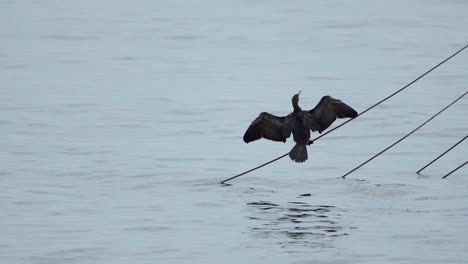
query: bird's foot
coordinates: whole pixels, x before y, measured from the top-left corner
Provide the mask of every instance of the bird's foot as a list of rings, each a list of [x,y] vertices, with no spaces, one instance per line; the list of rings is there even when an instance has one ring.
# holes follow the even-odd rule
[[[310,141],[306,144],[310,146],[312,143],[313,145],[313,141]]]

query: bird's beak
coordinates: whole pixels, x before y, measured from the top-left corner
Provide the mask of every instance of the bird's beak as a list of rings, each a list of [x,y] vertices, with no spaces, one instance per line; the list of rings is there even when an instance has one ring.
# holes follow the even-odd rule
[[[298,95],[299,97],[302,91],[299,91]]]

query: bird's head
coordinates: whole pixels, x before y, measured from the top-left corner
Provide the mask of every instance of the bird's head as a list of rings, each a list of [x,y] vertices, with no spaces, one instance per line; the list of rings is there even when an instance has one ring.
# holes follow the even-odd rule
[[[297,104],[299,101],[299,99],[301,92],[300,90],[299,93],[295,94],[292,98],[293,105],[295,102]]]

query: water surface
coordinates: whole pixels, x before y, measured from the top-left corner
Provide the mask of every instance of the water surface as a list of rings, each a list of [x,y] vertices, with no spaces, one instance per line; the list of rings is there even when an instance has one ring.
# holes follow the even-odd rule
[[[309,161],[299,165],[286,158],[222,186],[217,182],[288,152],[294,144],[263,141],[243,144],[242,136],[249,123],[262,111],[284,116],[291,111],[290,97],[300,90],[303,109],[312,108],[323,95],[333,95],[361,111],[398,89],[468,43],[466,1],[431,1],[353,2],[336,0],[323,2],[299,1],[103,1],[55,2],[1,1],[0,6],[0,101],[0,161],[0,210],[0,255],[5,263],[400,263],[464,263],[468,257],[468,175],[465,167],[442,181],[442,176],[466,160],[466,144],[462,144],[418,176],[414,172],[466,135],[468,105],[465,98],[398,146],[343,180],[339,177],[410,131],[467,90],[468,79],[466,51],[381,106],[309,146]]]

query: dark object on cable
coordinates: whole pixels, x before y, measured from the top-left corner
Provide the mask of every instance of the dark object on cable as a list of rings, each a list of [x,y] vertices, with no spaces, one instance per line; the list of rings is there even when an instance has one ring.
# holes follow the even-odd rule
[[[308,158],[307,149],[306,147],[309,142],[310,136],[310,130],[321,133],[326,129],[338,118],[355,118],[358,114],[354,109],[337,99],[327,96],[322,97],[316,107],[309,111],[303,111],[298,104],[300,92],[292,97],[292,102],[294,111],[288,115],[283,117],[279,117],[266,112],[261,113],[252,123],[244,134],[243,140],[247,143],[263,138],[275,141],[285,142],[292,132],[296,144],[289,153],[290,158],[296,162],[305,162]]]

